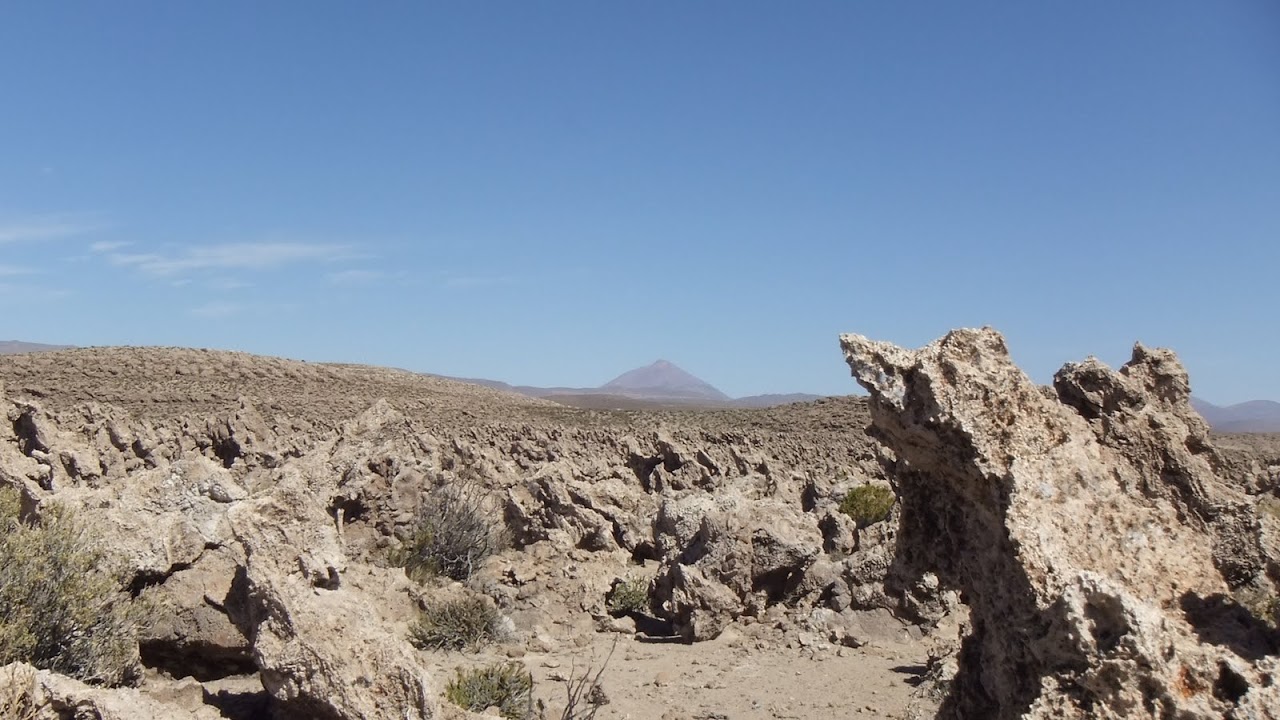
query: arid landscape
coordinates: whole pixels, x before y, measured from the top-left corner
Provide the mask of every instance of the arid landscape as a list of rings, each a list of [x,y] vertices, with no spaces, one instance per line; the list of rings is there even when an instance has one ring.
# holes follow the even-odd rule
[[[872,397],[831,398],[764,409],[593,410],[403,371],[174,348],[90,348],[0,356],[6,423],[0,453],[0,483],[19,494],[21,523],[38,524],[57,507],[75,514],[117,582],[109,604],[143,607],[112,682],[10,664],[0,671],[0,707],[23,718],[415,718],[467,716],[446,697],[459,672],[513,662],[532,679],[531,712],[553,718],[1275,717],[1277,536],[1280,439],[1273,435],[1216,435],[1190,408],[1185,376],[1173,355],[1139,349],[1120,373],[1089,362],[1066,366],[1051,388],[1037,388],[1011,365],[998,334],[961,330],[917,352],[845,337],[849,363]],[[420,564],[423,528],[439,530],[459,503],[480,523],[493,552]],[[455,645],[421,633],[422,617],[467,603],[489,618],[479,635]],[[852,502],[870,488],[894,489],[898,501],[874,513]]]
[[[1280,334],[1274,321],[1280,261],[1280,3],[897,3],[159,2],[5,4],[0,27],[4,152],[0,172],[0,448],[0,720],[828,720],[1280,720]]]

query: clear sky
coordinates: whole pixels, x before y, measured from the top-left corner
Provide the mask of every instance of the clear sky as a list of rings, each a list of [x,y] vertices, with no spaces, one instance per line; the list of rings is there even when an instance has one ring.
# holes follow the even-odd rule
[[[915,347],[959,326],[993,325],[1006,333],[1016,359],[1040,382],[1064,362],[1093,354],[1116,365],[1135,341],[1175,348],[1191,370],[1195,393],[1217,403],[1280,397],[1280,4],[1273,0],[1108,2],[307,2],[15,2],[0,4],[0,338],[82,345],[133,344],[217,347],[314,360],[354,361],[540,385],[593,385],[662,356],[734,395],[794,391],[845,393],[855,389],[838,349],[837,334],[849,330]]]

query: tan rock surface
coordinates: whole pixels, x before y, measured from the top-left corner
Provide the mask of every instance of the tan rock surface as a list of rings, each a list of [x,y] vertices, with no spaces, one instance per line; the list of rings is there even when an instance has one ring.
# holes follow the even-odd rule
[[[603,679],[610,700],[598,718],[897,717],[903,712],[931,652],[946,666],[946,640],[964,620],[945,574],[909,574],[917,524],[897,509],[889,521],[859,529],[835,509],[846,492],[859,484],[891,482],[879,451],[863,432],[870,418],[865,399],[841,398],[761,410],[635,412],[582,410],[397,370],[316,364],[211,351],[146,348],[99,348],[0,359],[0,483],[20,487],[34,513],[55,502],[75,508],[122,563],[122,583],[158,610],[141,644],[147,675],[138,689],[97,691],[226,718],[433,716],[455,668],[514,657],[526,662],[538,682],[534,694],[558,717],[565,677],[619,643]],[[389,562],[439,488],[471,487],[512,540],[467,582],[411,582]],[[470,594],[491,596],[505,618],[506,639],[476,654],[423,652],[408,646],[407,629],[424,600]],[[1259,543],[1239,543],[1240,503],[1193,505],[1212,529],[1208,565],[1236,577],[1272,574],[1276,528]],[[1275,488],[1280,452],[1244,443],[1220,457],[1222,469],[1256,506]],[[1072,426],[1082,436],[1101,433],[1125,443],[1151,440],[1145,457],[1158,462],[1162,445],[1140,429],[1152,419],[1135,411],[1130,421]],[[648,612],[609,615],[606,597],[622,580],[650,590]],[[1204,568],[1203,556],[1167,559],[1170,572]],[[1073,528],[1064,520],[1044,531],[1064,538]],[[1099,458],[1123,453],[1098,440]],[[1193,507],[1182,492],[1161,501]]]
[[[969,607],[972,627],[960,651],[958,670],[939,717],[1139,717],[1166,718],[1275,717],[1280,700],[1275,682],[1277,644],[1267,625],[1232,602],[1232,590],[1253,583],[1269,588],[1252,503],[1235,483],[1214,473],[1221,465],[1202,420],[1190,408],[1187,375],[1171,352],[1136,347],[1130,364],[1115,372],[1093,360],[1066,366],[1055,379],[1056,393],[1041,390],[1015,367],[998,332],[960,329],[916,352],[846,334],[841,342],[856,379],[871,392],[872,431],[894,454],[891,473],[903,507],[895,568],[904,576],[929,570],[960,591]]]
[[[167,701],[132,688],[107,689],[90,686],[69,678],[20,663],[0,667],[0,715],[8,720],[64,720],[68,718],[102,720],[216,720],[222,717],[216,710],[204,704],[199,686],[192,686],[196,693],[171,694]]]
[[[858,617],[858,607],[887,607],[896,602],[882,592],[856,595],[850,582],[878,586],[884,564],[854,563],[857,534],[848,527],[821,528],[849,484],[879,478],[880,467],[860,431],[867,418],[862,400],[840,399],[768,410],[661,412],[586,411],[400,371],[314,364],[198,350],[106,348],[0,359],[8,424],[0,430],[0,481],[22,487],[34,508],[54,501],[77,509],[121,559],[126,583],[158,610],[141,643],[148,675],[138,693],[172,695],[172,682],[197,682],[209,706],[225,717],[431,717],[455,666],[521,654],[542,683],[536,693],[554,707],[562,691],[557,676],[619,637],[632,650],[615,655],[605,679],[612,701],[600,717],[643,717],[689,711],[688,692],[706,693],[696,706],[741,717],[807,716],[847,705],[893,707],[905,703],[911,672],[891,673],[874,683],[822,683],[791,671],[766,682],[770,668],[825,663],[859,679],[862,667],[916,666],[906,660],[919,640],[890,617]],[[515,543],[482,566],[467,588],[431,583],[418,587],[386,564],[437,487],[474,487]],[[420,600],[477,591],[495,598],[512,634],[506,644],[476,656],[413,651],[406,639]],[[678,597],[655,592],[649,616],[608,616],[605,598],[619,579],[648,585],[660,575],[708,577],[706,585],[681,584]],[[661,507],[682,508],[676,534],[654,526]],[[631,636],[668,641],[691,628],[689,639],[727,638],[693,645],[639,642]],[[880,658],[864,643],[874,638],[905,648]],[[728,672],[722,663],[749,657],[751,672]],[[827,534],[851,556],[827,559]],[[673,679],[659,689],[646,683],[661,670]],[[687,609],[707,606],[694,623]]]

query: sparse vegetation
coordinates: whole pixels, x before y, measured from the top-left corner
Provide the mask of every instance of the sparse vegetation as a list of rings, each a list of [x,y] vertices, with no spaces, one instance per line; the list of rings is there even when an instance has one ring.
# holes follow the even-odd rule
[[[578,675],[575,669],[571,669],[569,675],[564,681],[566,692],[566,705],[559,720],[594,720],[600,708],[610,702],[601,682],[601,678],[616,648],[616,639],[608,656],[597,671],[593,672],[591,666],[586,667],[582,674]],[[539,701],[540,711],[544,709],[543,704]],[[545,712],[540,712],[540,716],[545,718]]]
[[[434,601],[428,604],[410,630],[410,642],[418,648],[430,650],[455,650],[476,649],[499,638],[501,615],[491,603],[480,597],[468,597]]]
[[[866,484],[850,489],[839,505],[839,511],[853,519],[859,529],[886,520],[896,500],[895,496],[889,488],[877,485]]]
[[[649,612],[648,584],[639,580],[622,580],[615,583],[606,600],[609,613],[616,616],[634,612],[639,613]]]
[[[419,580],[432,575],[443,575],[461,582],[469,579],[480,563],[500,548],[502,534],[489,500],[482,487],[472,481],[441,487],[434,492],[419,513],[414,533],[400,553],[397,559],[411,577]]]
[[[0,717],[9,720],[33,720],[37,717],[38,709],[33,695],[36,679],[34,671],[30,667],[14,666],[9,672],[0,674]]]
[[[491,707],[498,707],[503,717],[512,720],[526,720],[533,715],[532,689],[533,683],[532,676],[521,662],[499,662],[487,666],[471,669],[458,669],[454,678],[446,686],[445,695],[448,700],[458,706],[473,712],[481,712]]]
[[[71,513],[55,505],[45,509],[39,519],[29,520],[20,517],[20,501],[16,490],[0,487],[0,665],[20,661],[95,684],[116,685],[135,679],[138,672],[136,630],[142,614],[106,569],[108,559]]]

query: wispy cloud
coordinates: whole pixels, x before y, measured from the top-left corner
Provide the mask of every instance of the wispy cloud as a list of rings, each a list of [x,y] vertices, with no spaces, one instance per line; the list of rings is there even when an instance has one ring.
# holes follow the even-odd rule
[[[105,258],[114,265],[134,268],[146,274],[163,277],[198,270],[260,270],[306,262],[329,262],[350,257],[350,249],[345,245],[268,242],[264,243],[235,243],[188,248],[177,254],[108,252]]]
[[[250,283],[238,277],[220,277],[209,280],[207,284],[208,287],[215,290],[225,291],[238,290],[248,288],[252,286]]]
[[[190,314],[197,317],[211,319],[226,318],[237,314],[247,309],[244,305],[237,303],[222,301],[213,301],[190,309]]]
[[[130,245],[131,243],[127,241],[98,241],[90,244],[90,250],[95,253],[103,253],[112,252],[121,249]]]
[[[34,274],[36,271],[30,268],[18,266],[0,264],[0,277],[10,277]]]
[[[59,218],[35,218],[16,222],[0,223],[0,244],[28,241],[51,240],[82,234],[97,229],[92,225],[74,222]]]
[[[352,269],[328,274],[326,277],[329,283],[341,286],[354,286],[367,284],[385,278],[386,274],[380,271],[356,269]]]

